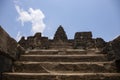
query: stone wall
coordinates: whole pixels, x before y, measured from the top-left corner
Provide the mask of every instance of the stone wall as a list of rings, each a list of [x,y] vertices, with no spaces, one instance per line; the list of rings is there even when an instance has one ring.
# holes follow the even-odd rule
[[[13,70],[12,69],[13,61],[17,59],[17,55],[21,53],[19,52],[18,53],[18,46],[17,48],[18,45],[16,41],[12,38],[11,38],[7,32],[0,26],[0,72],[9,71]],[[21,48],[19,48],[19,50],[20,52]]]
[[[9,55],[2,52],[0,52],[0,72],[5,72],[12,71],[13,60],[14,59],[9,56]]]
[[[1,27],[0,28],[0,51],[10,55],[11,57],[15,58],[16,53],[17,49],[17,43],[14,39],[10,37],[6,31]]]
[[[118,72],[120,72],[120,36],[119,36],[111,42],[112,48],[114,53],[115,61],[116,65],[118,69]]]
[[[103,49],[102,53],[107,54],[108,59],[111,60],[115,61],[116,65],[118,69],[117,69],[120,73],[120,36],[118,36],[118,37],[111,41],[106,43],[105,47]]]
[[[0,80],[2,80],[2,73],[5,72],[11,72],[13,68],[14,64],[14,61],[18,59],[19,59],[19,58],[22,52],[23,54],[25,50],[24,51],[24,47],[23,49],[20,45],[17,44],[16,40],[15,40],[9,36],[9,35],[0,25]]]

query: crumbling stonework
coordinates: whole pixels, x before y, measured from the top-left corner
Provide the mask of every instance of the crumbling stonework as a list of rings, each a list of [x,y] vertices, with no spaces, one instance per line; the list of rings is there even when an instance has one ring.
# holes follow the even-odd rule
[[[4,30],[0,25],[0,51],[10,55],[11,57],[15,58],[15,56],[17,49],[17,42],[12,38],[8,35],[6,31],[4,31]],[[11,46],[12,46],[12,47],[11,48]]]
[[[20,48],[22,47],[18,47],[18,45],[16,41],[12,38],[11,38],[7,32],[0,26],[0,72],[9,71],[13,70],[12,69],[13,61],[16,60],[18,55],[20,55],[20,51],[25,51]]]
[[[106,42],[101,38],[96,38],[95,41],[95,46],[98,48],[102,49],[104,46],[105,48]]]
[[[9,71],[10,71],[12,67],[11,68],[13,61],[14,60],[16,59],[17,43],[14,39],[10,37],[6,31],[0,26],[0,72]]]
[[[103,52],[107,54],[109,60],[114,60],[118,69],[119,73],[120,71],[120,36],[117,37],[117,38],[107,43],[103,49]]]
[[[115,39],[111,41],[106,43],[105,47],[103,47],[103,51],[102,52],[108,55],[110,61],[111,60],[119,60],[120,58],[120,36]]]
[[[26,49],[48,49],[52,48],[55,49],[64,48],[68,48],[72,49],[70,48],[83,49],[97,48],[99,49],[103,48],[105,46],[105,42],[102,38],[98,38],[96,39],[92,38],[92,32],[76,32],[74,38],[75,39],[68,39],[66,33],[61,25],[60,25],[55,33],[54,37],[51,41],[51,39],[48,39],[48,37],[43,37],[42,38],[41,33],[37,33],[33,36],[29,36],[25,41],[25,39],[23,36],[19,42],[20,45]]]
[[[42,38],[41,33],[37,33],[33,36],[26,37],[28,38],[26,40],[23,36],[21,39],[18,43],[23,47],[26,49],[45,49],[49,48],[49,46],[48,37],[43,37]]]
[[[115,59],[118,60],[120,60],[120,36],[119,36],[111,42],[112,47],[116,55]]]
[[[74,48],[84,48],[82,49],[90,48],[94,47],[94,42],[92,38],[92,32],[76,32],[74,38]]]
[[[20,41],[19,40],[19,44],[23,47],[26,48],[27,46],[26,42],[27,42],[25,39],[25,37],[22,37]]]
[[[86,39],[84,40],[88,39],[92,39],[92,32],[76,32],[74,37],[75,39],[79,39],[83,40]]]

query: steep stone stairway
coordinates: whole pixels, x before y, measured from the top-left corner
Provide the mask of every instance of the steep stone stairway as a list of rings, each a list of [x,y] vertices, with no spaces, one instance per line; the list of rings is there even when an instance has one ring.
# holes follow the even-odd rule
[[[117,71],[115,65],[113,61],[108,61],[106,55],[104,54],[102,54],[98,51],[94,49],[92,50],[88,50],[72,49],[68,49],[64,50],[64,49],[59,50],[55,50],[51,49],[53,50],[36,50],[26,51],[26,53],[22,55],[21,56],[20,60],[15,62],[14,71],[10,73],[3,73],[3,80],[120,80],[120,73],[117,73]]]

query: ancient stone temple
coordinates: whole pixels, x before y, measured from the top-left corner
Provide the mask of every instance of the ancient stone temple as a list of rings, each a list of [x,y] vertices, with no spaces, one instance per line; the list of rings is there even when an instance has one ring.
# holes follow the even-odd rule
[[[119,36],[115,39],[109,42],[105,42],[104,39],[100,38],[93,38],[92,36],[92,32],[87,32],[89,31],[83,32],[76,32],[74,36],[74,39],[68,39],[68,38],[64,29],[61,25],[60,25],[54,35],[54,39],[50,39],[47,37],[41,36],[41,33],[37,33],[33,36],[29,36],[26,40],[23,36],[19,42],[17,42],[6,33],[0,26],[0,80],[120,80],[120,36]]]
[[[95,48],[101,48],[105,46],[106,42],[101,38],[95,38],[97,39],[92,38],[92,32],[76,32],[74,38],[75,39],[68,39],[66,33],[61,25],[60,25],[55,33],[53,40],[49,39],[47,38],[49,37],[43,37],[42,38],[41,33],[37,33],[33,36],[31,36],[27,37],[27,39],[26,41],[24,37],[21,38],[21,39],[18,43],[23,47],[26,49],[62,49],[60,48],[64,49],[62,48],[74,49],[72,48],[76,49],[80,48],[80,49]]]

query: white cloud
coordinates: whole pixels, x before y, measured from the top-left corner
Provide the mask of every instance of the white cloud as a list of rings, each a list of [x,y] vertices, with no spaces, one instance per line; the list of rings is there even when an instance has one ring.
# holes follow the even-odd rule
[[[26,11],[22,9],[18,6],[16,5],[15,7],[19,15],[18,20],[19,21],[21,21],[23,27],[24,25],[24,23],[27,22],[31,22],[32,23],[32,27],[31,30],[34,35],[36,32],[43,32],[45,28],[45,24],[44,24],[43,20],[45,17],[43,13],[40,9],[37,9],[29,8],[28,11]]]
[[[18,42],[20,40],[22,36],[20,30],[17,34],[16,39]]]

